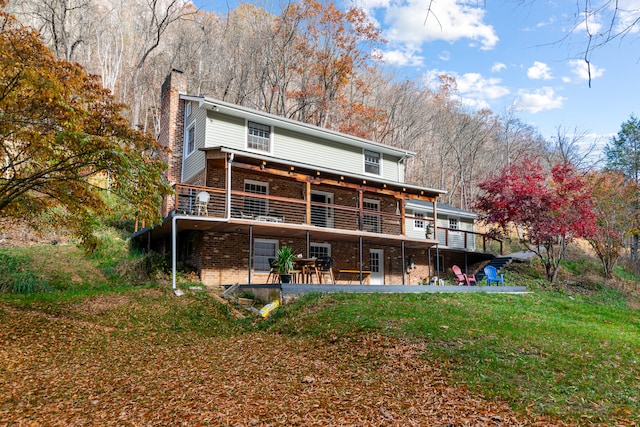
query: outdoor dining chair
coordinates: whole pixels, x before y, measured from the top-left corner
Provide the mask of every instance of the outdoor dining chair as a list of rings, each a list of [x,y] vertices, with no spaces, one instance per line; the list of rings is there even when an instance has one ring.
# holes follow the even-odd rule
[[[210,196],[208,192],[202,191],[196,194],[196,211],[197,215],[208,215],[208,205],[210,198]]]
[[[332,257],[328,256],[323,256],[316,259],[316,268],[318,272],[320,279],[320,283],[326,283],[335,284],[335,280],[332,268],[334,261]],[[325,282],[325,276],[329,280]]]

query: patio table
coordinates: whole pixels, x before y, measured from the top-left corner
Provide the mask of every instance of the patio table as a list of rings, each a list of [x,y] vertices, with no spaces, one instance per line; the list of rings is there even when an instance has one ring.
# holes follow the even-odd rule
[[[295,258],[293,262],[295,269],[300,271],[300,278],[302,283],[313,283],[313,277],[315,276],[317,280],[317,284],[321,282],[320,275],[316,265],[316,258],[315,257],[311,258]]]

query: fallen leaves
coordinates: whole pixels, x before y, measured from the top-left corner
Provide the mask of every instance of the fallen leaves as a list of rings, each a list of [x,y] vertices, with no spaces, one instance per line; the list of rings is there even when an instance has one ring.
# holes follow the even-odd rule
[[[297,338],[262,331],[231,337],[206,337],[188,332],[179,332],[160,337],[141,337],[134,333],[125,333],[89,321],[50,316],[35,312],[3,308],[0,312],[3,327],[0,333],[0,421],[0,425],[95,426],[140,426],[159,425],[184,426],[485,426],[549,425],[547,421],[536,422],[515,413],[502,403],[487,400],[461,387],[451,385],[436,361],[426,361],[420,357],[424,349],[421,343],[400,341],[379,335],[357,335],[327,339]],[[552,425],[564,425],[554,419]]]

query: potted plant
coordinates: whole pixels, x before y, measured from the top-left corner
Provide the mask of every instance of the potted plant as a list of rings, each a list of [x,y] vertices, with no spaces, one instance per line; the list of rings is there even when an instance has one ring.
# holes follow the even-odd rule
[[[432,231],[433,224],[432,226],[431,222],[426,222],[425,229],[425,236],[428,240],[429,239],[432,237]]]
[[[293,260],[295,256],[290,246],[283,246],[278,252],[275,261],[278,271],[280,278],[281,283],[290,283],[292,274],[291,273],[293,269]]]

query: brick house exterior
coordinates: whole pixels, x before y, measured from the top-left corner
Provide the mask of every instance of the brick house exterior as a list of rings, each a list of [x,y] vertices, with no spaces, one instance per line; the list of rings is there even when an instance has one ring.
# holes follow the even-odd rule
[[[143,248],[168,253],[174,244],[179,267],[196,271],[204,285],[265,283],[269,274],[267,260],[282,246],[289,246],[303,257],[331,255],[338,282],[355,279],[340,276],[341,269],[368,273],[355,276],[365,284],[416,284],[431,276],[442,273],[455,262],[463,266],[476,261],[475,240],[478,236],[470,229],[449,229],[438,220],[438,198],[444,191],[411,185],[404,182],[404,166],[413,153],[212,99],[186,94],[186,77],[176,69],[169,74],[162,88],[159,142],[167,149],[167,178],[177,193],[165,199],[162,210],[165,219],[162,224],[141,231],[133,237]],[[197,201],[200,192],[207,192],[209,199],[204,211]],[[435,232],[430,237],[419,229],[427,224]]]

